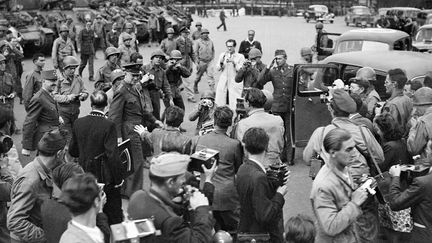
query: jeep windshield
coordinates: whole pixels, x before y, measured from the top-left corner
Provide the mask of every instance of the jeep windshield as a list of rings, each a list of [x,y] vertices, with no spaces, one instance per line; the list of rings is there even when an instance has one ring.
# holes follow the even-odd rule
[[[354,8],[353,11],[354,14],[359,15],[371,15],[371,13],[369,9],[367,8]]]
[[[419,30],[415,38],[415,41],[418,42],[431,41],[432,43],[432,28],[426,28]]]
[[[353,52],[356,51],[375,51],[390,50],[390,48],[389,44],[381,42],[374,41],[356,40],[349,40],[347,41],[343,41],[339,43],[334,52],[335,53]]]

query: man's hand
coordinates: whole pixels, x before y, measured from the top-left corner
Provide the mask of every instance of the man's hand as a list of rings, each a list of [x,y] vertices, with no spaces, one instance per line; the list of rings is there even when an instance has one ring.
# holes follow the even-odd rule
[[[390,173],[392,177],[399,177],[401,173],[401,166],[399,165],[394,165],[390,168],[389,173]]]
[[[214,174],[215,173],[217,169],[216,160],[215,158],[212,158],[213,162],[213,164],[211,168],[209,170],[203,163],[201,166],[204,172],[205,178],[205,182],[207,182],[211,183],[211,179],[213,178]]]
[[[368,197],[368,193],[366,189],[361,187],[360,187],[352,193],[351,200],[353,203],[360,207],[366,200]]]
[[[59,117],[59,121],[60,125],[64,125],[65,124],[64,120],[60,115]]]
[[[81,101],[85,101],[88,97],[88,93],[80,93],[79,98]]]
[[[145,133],[148,132],[148,129],[142,125],[140,123],[139,125],[135,125],[134,130],[136,132],[141,136]]]
[[[15,97],[15,93],[12,93],[8,95],[7,98],[13,99]]]
[[[194,191],[189,200],[190,206],[193,210],[201,206],[208,206],[209,204],[208,200],[203,193],[202,193],[197,190],[198,191]]]
[[[163,122],[162,122],[158,120],[156,120],[155,123],[160,127],[164,127],[164,126]]]

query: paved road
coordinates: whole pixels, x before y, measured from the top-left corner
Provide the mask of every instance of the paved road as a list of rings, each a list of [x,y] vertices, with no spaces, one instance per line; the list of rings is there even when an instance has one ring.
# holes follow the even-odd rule
[[[217,31],[215,27],[219,25],[219,18],[211,18],[203,19],[198,17],[194,17],[195,21],[201,21],[204,27],[210,30],[210,37],[215,43],[216,56],[225,50],[225,41],[228,39],[235,39],[238,44],[247,37],[247,29],[254,29],[256,32],[256,39],[262,43],[263,51],[263,56],[262,60],[266,64],[272,60],[275,49],[285,49],[288,55],[288,63],[293,64],[299,60],[300,47],[312,46],[315,34],[314,23],[306,23],[303,18],[287,17],[257,17],[243,16],[245,17],[228,18],[227,23],[228,31]],[[294,215],[300,213],[312,215],[309,199],[311,181],[308,175],[308,167],[299,160],[302,152],[299,148],[295,156],[298,158],[296,164],[290,168],[292,176],[289,185],[290,189],[287,195],[284,210],[284,214],[285,220]],[[325,29],[329,32],[341,33],[353,28],[351,27],[346,27],[343,18],[336,18],[335,24],[325,24]],[[23,106],[16,103],[15,110],[15,116],[17,121],[17,125],[21,128],[25,116],[25,112]],[[150,53],[157,47],[153,46],[150,48],[146,45],[140,46],[140,52],[144,57],[145,62],[149,61]],[[103,65],[104,61],[102,52],[98,50],[95,62],[95,71]],[[24,61],[24,76],[33,69],[33,63],[29,58]],[[83,74],[83,78],[86,86],[89,90],[93,90],[93,83],[88,82],[88,72],[86,68]],[[88,100],[82,104],[81,115],[85,115],[89,113],[90,109],[89,101]],[[195,124],[186,120],[182,126],[193,134]],[[12,136],[20,152],[21,148],[21,135]],[[194,108],[195,104],[186,101],[186,114]],[[200,84],[199,88],[201,92],[209,87],[204,79]],[[52,69],[52,62],[50,58],[47,58],[46,69]],[[27,164],[26,158],[22,158],[22,163]],[[271,90],[271,84],[265,87]],[[193,74],[191,78],[193,79],[195,75]]]

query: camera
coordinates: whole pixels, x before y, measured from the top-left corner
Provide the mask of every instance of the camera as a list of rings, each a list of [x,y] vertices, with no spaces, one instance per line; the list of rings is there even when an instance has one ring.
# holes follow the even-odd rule
[[[375,178],[371,177],[366,177],[365,179],[360,186],[360,188],[362,188],[366,189],[369,193],[370,195],[374,195],[376,194],[376,190],[375,189],[377,186],[377,182]]]
[[[160,233],[157,229],[156,231],[152,218],[148,219],[145,219],[126,221],[118,224],[110,225],[114,242],[126,241],[129,242],[129,240],[145,237],[148,237],[152,235],[159,235]]]
[[[245,106],[245,99],[243,98],[237,98],[236,109],[236,113],[239,118],[242,119],[247,117],[247,112],[248,112]]]
[[[282,186],[285,182],[285,174],[287,173],[288,169],[286,164],[281,163],[278,163],[270,165],[266,172],[267,177],[270,182],[277,187]]]
[[[212,149],[208,148],[204,148],[204,149],[198,151],[191,155],[191,161],[188,166],[188,171],[196,171],[202,173],[204,172],[201,166],[203,165],[207,168],[211,168],[215,162],[216,163],[218,164],[219,156],[219,151]]]
[[[250,60],[245,60],[244,64],[242,64],[246,67],[251,67],[252,64]]]
[[[209,133],[213,131],[214,131],[214,123],[212,119],[211,121],[209,121],[203,124],[199,132],[199,136],[201,136]]]
[[[212,101],[208,99],[202,99],[200,102],[201,107],[205,107],[212,108],[214,105]]]

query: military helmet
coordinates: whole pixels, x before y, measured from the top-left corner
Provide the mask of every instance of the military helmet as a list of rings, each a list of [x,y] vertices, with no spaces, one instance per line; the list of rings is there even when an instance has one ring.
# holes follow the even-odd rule
[[[201,97],[201,99],[210,99],[215,100],[215,92],[210,90],[205,90],[207,91],[204,91]]]
[[[209,30],[207,29],[202,29],[201,35],[202,34],[206,34],[204,33],[209,34]]]
[[[200,22],[198,22],[194,25],[197,26],[202,26],[202,23]]]
[[[260,50],[256,48],[252,48],[249,52],[249,59],[257,58],[258,57],[262,57],[262,54]]]
[[[323,23],[319,22],[317,24],[316,22],[315,28],[318,29],[323,29],[324,27]]]
[[[132,40],[132,36],[130,34],[124,33],[123,34],[123,38],[122,36],[123,40],[123,41]]]
[[[170,27],[171,28],[167,28],[167,32],[166,30],[167,34],[174,34],[175,33],[174,29]]]
[[[156,49],[158,50],[153,51],[151,55],[151,58],[149,59],[152,59],[156,56],[163,56],[161,57],[165,58],[165,53],[160,49]]]
[[[180,51],[176,50],[172,50],[174,51],[171,51],[170,55],[170,59],[182,59],[182,55]]]
[[[116,83],[115,82],[118,78],[122,78],[125,77],[125,72],[121,69],[116,69],[111,72],[110,77],[112,83]]]
[[[432,105],[432,89],[428,87],[423,87],[417,90],[416,90],[413,96],[413,105],[416,106],[428,105]]]
[[[64,67],[65,69],[71,66],[77,67],[78,65],[79,67],[79,61],[73,56],[66,56],[63,60]]]
[[[129,28],[133,28],[133,24],[129,22],[128,22],[126,23],[125,24],[125,29]]]
[[[217,231],[213,237],[213,242],[216,243],[221,243],[219,242],[227,243],[231,243],[233,242],[233,238],[232,237],[228,232],[221,230]]]
[[[312,55],[312,51],[310,47],[304,47],[302,48],[301,49],[301,56],[310,55]]]
[[[358,70],[356,74],[356,78],[361,79],[361,78],[366,79],[370,81],[375,81],[376,79],[376,74],[374,69],[370,67],[365,67],[358,69]]]
[[[64,24],[60,26],[59,30],[60,34],[62,32],[69,32],[69,29],[67,25]]]
[[[106,52],[106,56],[107,58],[112,55],[119,55],[120,53],[117,48],[113,47],[108,47],[105,52]]]
[[[6,61],[6,57],[5,59],[4,55],[0,54],[0,62],[5,61]]]

